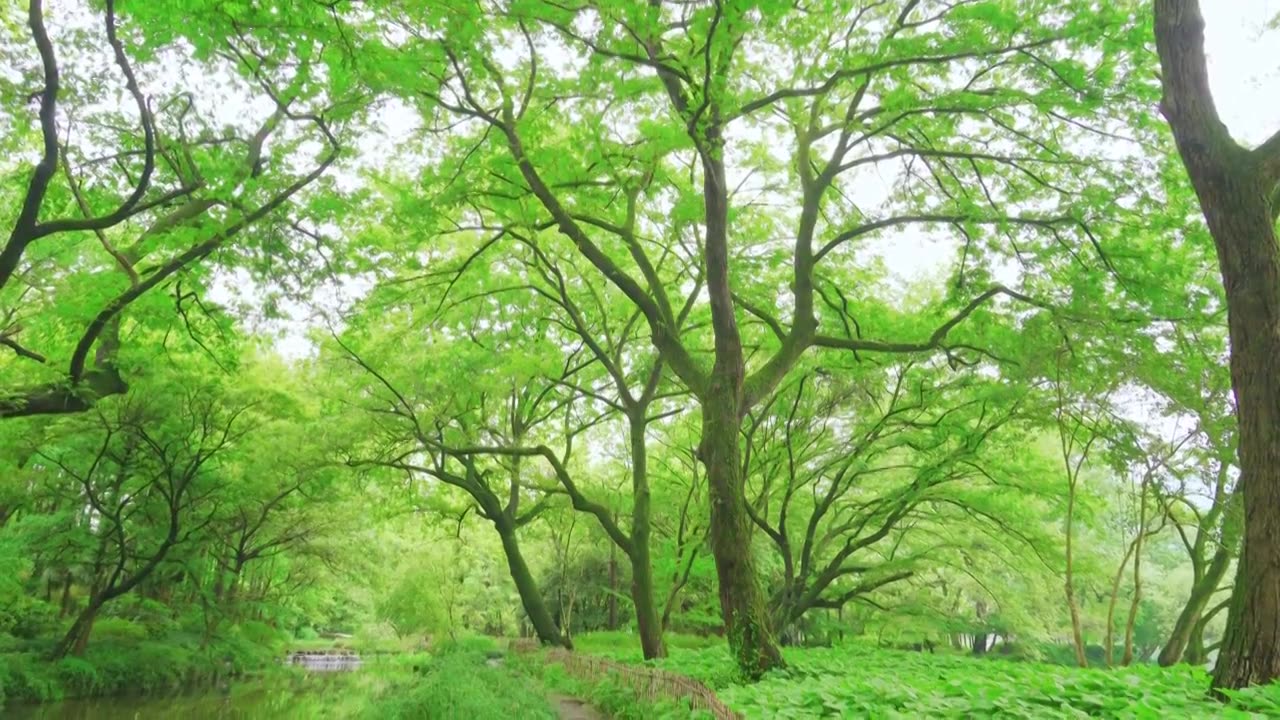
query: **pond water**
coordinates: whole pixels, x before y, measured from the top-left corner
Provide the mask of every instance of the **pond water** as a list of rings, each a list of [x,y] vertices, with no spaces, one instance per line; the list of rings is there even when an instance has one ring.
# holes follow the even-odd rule
[[[0,715],[7,720],[184,720],[294,720],[358,718],[382,684],[377,677],[364,673],[334,671],[355,669],[350,665],[339,667],[339,663],[329,662],[327,667],[316,667],[305,675],[241,679],[198,691],[166,696],[145,696],[79,699],[33,705],[7,705],[0,709]]]

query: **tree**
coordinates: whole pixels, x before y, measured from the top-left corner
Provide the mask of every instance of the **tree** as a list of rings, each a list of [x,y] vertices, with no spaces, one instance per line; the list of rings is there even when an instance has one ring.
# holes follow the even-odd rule
[[[1065,138],[1095,135],[1072,116],[1104,113],[1117,67],[1126,67],[1131,19],[1122,11],[1033,3],[1011,8],[909,1],[868,6],[844,1],[815,14],[762,3],[660,2],[599,2],[576,8],[533,2],[401,15],[409,41],[397,48],[403,58],[418,57],[422,80],[397,91],[426,102],[429,127],[474,128],[464,151],[471,162],[435,193],[436,201],[455,200],[488,227],[559,233],[592,268],[583,281],[604,281],[638,310],[664,363],[698,401],[702,419],[699,449],[711,496],[711,545],[717,568],[723,618],[736,660],[751,677],[781,664],[752,558],[738,439],[743,418],[787,377],[807,350],[816,346],[855,352],[928,353],[958,347],[952,331],[998,299],[1032,300],[1024,293],[994,283],[963,254],[946,302],[894,326],[907,340],[870,339],[861,333],[890,329],[867,318],[884,310],[873,298],[858,308],[837,300],[854,241],[907,229],[951,227],[967,248],[988,247],[1017,227],[1030,244],[1095,243],[1087,222],[1115,197],[1092,182],[1107,173],[1081,172],[1099,165],[1071,155]],[[670,266],[699,268],[710,319],[695,332],[682,331]],[[850,196],[862,173],[875,167],[901,178],[879,214],[866,213]],[[747,177],[760,193],[795,207],[796,212],[771,213],[741,197]],[[542,61],[553,52],[572,59],[548,74]],[[488,53],[496,46],[522,49],[522,58]],[[1104,47],[1086,63],[1070,50]],[[1037,212],[1059,200],[1068,212]],[[1099,43],[1113,33],[1121,42]]]
[[[1007,520],[972,500],[1013,481],[1012,464],[1000,463],[1007,441],[1002,438],[1018,420],[1019,404],[1008,381],[991,385],[972,373],[949,379],[950,369],[940,363],[905,361],[884,366],[877,363],[841,364],[839,357],[826,357],[830,363],[807,372],[784,386],[747,419],[745,457],[750,517],[771,541],[781,561],[782,578],[774,584],[768,607],[775,630],[784,634],[813,609],[837,610],[856,600],[875,606],[874,592],[912,578],[926,567],[948,563],[947,550],[970,550],[954,530],[958,524],[1007,524]],[[936,539],[944,534],[956,542],[952,548]]]
[[[87,505],[88,527],[96,545],[90,574],[91,584],[87,603],[53,653],[54,658],[84,653],[95,619],[106,604],[130,592],[154,574],[175,547],[189,540],[214,521],[216,482],[208,476],[215,471],[222,455],[252,429],[246,414],[253,405],[228,403],[215,391],[197,387],[184,392],[173,416],[168,416],[153,403],[121,402],[112,414],[99,413],[85,435],[97,447],[49,454],[41,451],[41,457],[80,484],[81,500]]]
[[[1161,63],[1164,96],[1160,108],[1169,125],[1214,241],[1226,295],[1231,353],[1230,364],[1238,423],[1240,482],[1244,517],[1243,544],[1226,634],[1213,675],[1213,687],[1228,689],[1266,683],[1280,677],[1280,440],[1277,419],[1280,408],[1280,371],[1273,362],[1280,350],[1280,247],[1275,226],[1280,212],[1280,131],[1257,148],[1247,149],[1234,140],[1218,115],[1209,85],[1204,43],[1204,23],[1198,0],[1155,0],[1155,41]]]
[[[79,44],[57,51],[46,27],[42,0],[30,0],[26,19],[37,58],[22,64],[38,71],[40,160],[29,173],[0,254],[0,344],[11,351],[14,384],[0,392],[0,418],[86,411],[98,398],[124,393],[129,386],[118,359],[126,310],[162,288],[173,288],[176,311],[190,331],[200,314],[210,312],[201,300],[202,283],[191,271],[261,223],[284,224],[280,212],[335,164],[340,147],[338,121],[349,118],[329,105],[313,77],[311,61],[291,63],[259,55],[253,16],[237,29],[217,14],[190,13],[182,30],[204,38],[197,44],[202,52],[214,37],[223,40],[223,55],[216,63],[205,54],[204,73],[222,76],[234,102],[247,102],[255,91],[273,107],[264,117],[250,111],[239,127],[220,127],[195,100],[196,89],[181,88],[148,97],[141,85],[148,77],[132,57],[113,0],[107,0],[101,15],[108,46],[131,110],[113,108],[108,99],[115,90],[102,75],[92,51],[99,42],[71,32]],[[174,42],[173,18],[159,22],[140,8],[138,24],[161,41],[136,40],[143,58],[164,52],[171,62],[194,64],[189,52]],[[20,122],[5,144],[22,147],[30,140]],[[17,94],[3,98],[17,105],[27,101]],[[79,104],[64,108],[67,94]]]
[[[480,517],[490,522],[502,542],[502,549],[528,619],[543,644],[567,644],[567,639],[560,634],[520,546],[518,532],[548,507],[547,491],[528,478],[523,460],[530,456],[545,458],[555,469],[559,481],[569,477],[563,468],[572,442],[572,433],[567,434],[565,456],[559,457],[544,445],[530,451],[521,445],[544,425],[560,418],[565,401],[553,393],[556,384],[539,385],[529,381],[539,376],[527,368],[507,368],[508,376],[496,367],[494,349],[514,354],[521,351],[523,329],[504,324],[505,332],[489,346],[469,347],[470,341],[449,342],[446,329],[413,363],[401,350],[397,326],[385,322],[396,315],[385,311],[370,339],[353,332],[346,340],[334,335],[339,357],[359,369],[359,377],[344,380],[355,385],[353,394],[366,400],[359,408],[373,420],[371,441],[348,449],[352,466],[376,466],[402,472],[411,479],[429,478],[466,493]],[[395,344],[396,374],[374,365],[369,349],[387,351],[387,331]],[[455,374],[467,366],[473,378],[487,376],[485,383],[457,384]],[[423,370],[404,385],[399,381],[409,367]],[[365,347],[353,346],[357,339],[365,339]],[[573,363],[570,358],[563,367],[565,375]],[[422,489],[429,494],[435,489],[428,485]]]

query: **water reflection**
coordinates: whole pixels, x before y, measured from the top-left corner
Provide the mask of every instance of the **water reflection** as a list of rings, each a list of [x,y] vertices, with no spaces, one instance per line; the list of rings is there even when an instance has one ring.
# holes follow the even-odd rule
[[[242,680],[193,692],[176,695],[81,699],[35,705],[6,705],[0,709],[0,717],[10,720],[334,720],[361,717],[374,690],[364,673],[355,674],[329,671],[355,669],[360,663],[359,657],[333,656],[328,660],[315,663],[303,663],[310,672],[302,677]]]

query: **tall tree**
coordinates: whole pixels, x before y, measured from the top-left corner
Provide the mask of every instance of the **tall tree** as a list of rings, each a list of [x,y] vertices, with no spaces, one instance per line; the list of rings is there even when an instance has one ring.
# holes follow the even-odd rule
[[[574,6],[536,2],[403,12],[397,17],[409,40],[395,47],[401,58],[420,57],[418,71],[398,91],[422,104],[431,127],[472,128],[464,152],[472,165],[446,179],[453,190],[428,187],[436,201],[453,201],[487,226],[557,234],[641,314],[662,361],[696,398],[701,414],[699,457],[706,467],[711,506],[711,545],[717,568],[723,619],[736,661],[750,677],[782,664],[755,571],[741,465],[740,431],[744,417],[776,388],[813,346],[856,352],[927,353],[958,349],[953,331],[985,306],[1028,295],[993,282],[982,258],[1005,241],[1020,261],[1073,244],[1101,247],[1088,222],[1114,204],[1114,183],[1093,184],[1108,175],[1099,163],[1073,155],[1071,138],[1098,137],[1096,127],[1075,117],[1106,115],[1113,82],[1128,72],[1132,18],[1127,11],[1058,3],[834,2],[819,13],[772,3],[609,0]],[[882,234],[950,227],[959,246],[954,283],[940,306],[889,325],[882,299],[844,296],[855,245]],[[674,271],[658,262],[673,253],[704,282],[709,321],[683,331],[671,294]],[[854,190],[877,171],[896,178],[880,199],[864,204]],[[795,207],[794,212],[774,212],[767,205]]]
[[[1275,226],[1280,212],[1280,131],[1256,148],[1247,148],[1235,140],[1217,112],[1210,86],[1204,44],[1204,21],[1198,0],[1155,0],[1155,40],[1162,68],[1163,99],[1160,108],[1170,127],[1214,241],[1226,295],[1231,352],[1230,363],[1238,423],[1240,486],[1244,516],[1243,545],[1225,637],[1212,678],[1214,688],[1238,688],[1280,679],[1280,369],[1274,361],[1280,354],[1280,247]]]

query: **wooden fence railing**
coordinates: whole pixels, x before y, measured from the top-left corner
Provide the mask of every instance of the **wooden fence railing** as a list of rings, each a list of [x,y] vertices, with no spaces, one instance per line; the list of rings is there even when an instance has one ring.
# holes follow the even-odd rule
[[[704,684],[682,675],[654,668],[626,664],[553,647],[544,654],[545,662],[562,664],[569,676],[592,682],[613,681],[629,688],[646,702],[662,701],[685,702],[691,709],[706,711],[716,720],[742,720],[742,715],[729,708]],[[536,641],[517,640],[510,643],[512,652],[529,652],[539,647]]]

